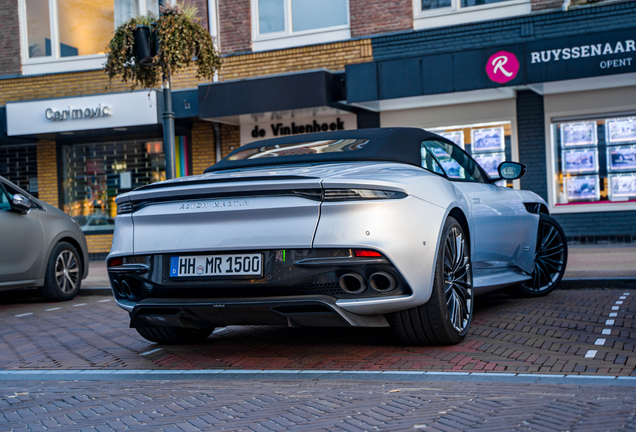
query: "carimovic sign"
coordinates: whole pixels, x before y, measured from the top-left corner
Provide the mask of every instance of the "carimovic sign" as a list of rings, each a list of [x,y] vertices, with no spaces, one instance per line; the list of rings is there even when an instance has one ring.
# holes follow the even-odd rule
[[[626,30],[613,32],[590,34],[530,43],[525,46],[527,82],[534,83],[583,78],[621,73],[636,72],[636,30]]]

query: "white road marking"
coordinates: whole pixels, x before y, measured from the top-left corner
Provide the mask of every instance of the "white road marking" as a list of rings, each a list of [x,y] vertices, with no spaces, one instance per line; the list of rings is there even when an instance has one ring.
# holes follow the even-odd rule
[[[31,315],[34,313],[25,313],[23,314],[15,315],[15,317],[22,317]]]
[[[619,306],[612,306],[611,309],[614,310],[618,310],[620,309]]]
[[[627,296],[631,294],[628,292],[623,293],[624,296]]]
[[[63,308],[59,307],[54,308],[46,309],[46,311],[51,311],[60,310]]]
[[[98,303],[107,302],[111,301],[111,299],[107,299],[103,300],[99,300]]]
[[[605,344],[606,340],[605,338],[597,338],[594,344],[594,345],[603,346]]]
[[[603,335],[610,335],[611,333],[611,329],[603,329],[602,332]]]
[[[73,307],[78,307],[86,305],[86,303],[83,303],[79,304],[73,305]]]
[[[606,320],[605,325],[614,325],[615,321],[616,320],[611,319],[607,319],[609,320]]]
[[[596,350],[588,350],[585,355],[585,358],[594,358],[596,355],[598,351]]]
[[[151,354],[159,351],[163,349],[162,348],[158,348],[144,353],[141,353],[140,356],[143,356]]]
[[[610,313],[609,316],[611,318],[615,318],[617,317],[617,313]]]
[[[627,297],[623,295],[624,296],[620,296],[619,299],[624,300],[627,298]]]
[[[619,300],[614,303],[617,305],[622,305],[623,303],[623,301],[621,300]]]

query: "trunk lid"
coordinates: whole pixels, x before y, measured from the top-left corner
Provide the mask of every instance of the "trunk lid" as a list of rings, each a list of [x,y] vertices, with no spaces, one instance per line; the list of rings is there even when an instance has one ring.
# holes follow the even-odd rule
[[[321,178],[287,170],[262,172],[225,173],[213,173],[151,185],[133,192],[122,198],[132,201],[135,210],[132,216],[134,227],[133,249],[135,254],[233,250],[267,248],[310,248],[319,217]]]

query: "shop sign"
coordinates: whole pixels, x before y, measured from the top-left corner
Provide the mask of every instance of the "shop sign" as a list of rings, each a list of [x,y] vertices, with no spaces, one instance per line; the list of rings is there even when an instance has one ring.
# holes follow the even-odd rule
[[[11,136],[66,132],[110,128],[157,124],[159,121],[156,91],[144,91],[117,93],[88,96],[7,103],[7,135]]]
[[[486,67],[486,71],[491,81],[503,84],[512,80],[516,77],[520,67],[519,61],[513,53],[505,51],[500,51],[489,57]]]
[[[590,77],[632,72],[636,72],[636,30],[626,30],[622,31],[582,35],[559,39],[554,39],[526,44],[526,70],[528,83],[537,83]]]
[[[342,115],[309,118],[289,119],[283,119],[279,120],[274,118],[267,122],[243,124],[240,126],[241,134],[241,145],[254,141],[291,135],[297,135],[309,133],[356,129],[357,127],[357,117],[353,114],[344,114]]]
[[[96,108],[77,108],[70,106],[65,110],[58,110],[51,108],[47,108],[45,111],[45,117],[47,120],[54,121],[75,120],[99,117],[109,117],[112,113],[112,108],[104,105],[100,103]]]

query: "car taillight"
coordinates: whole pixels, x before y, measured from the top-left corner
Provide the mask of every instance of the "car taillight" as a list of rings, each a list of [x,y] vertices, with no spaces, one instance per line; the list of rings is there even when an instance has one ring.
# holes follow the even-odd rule
[[[355,250],[355,256],[358,257],[382,257],[382,255],[378,252],[371,250]]]
[[[123,264],[123,258],[114,258],[108,263],[108,267],[119,266]]]
[[[404,198],[408,195],[403,192],[383,190],[365,189],[324,189],[323,201],[340,201],[355,200],[378,199],[399,199]]]
[[[132,213],[133,209],[133,206],[131,202],[123,202],[123,203],[117,205],[117,213],[118,215],[128,213]]]

